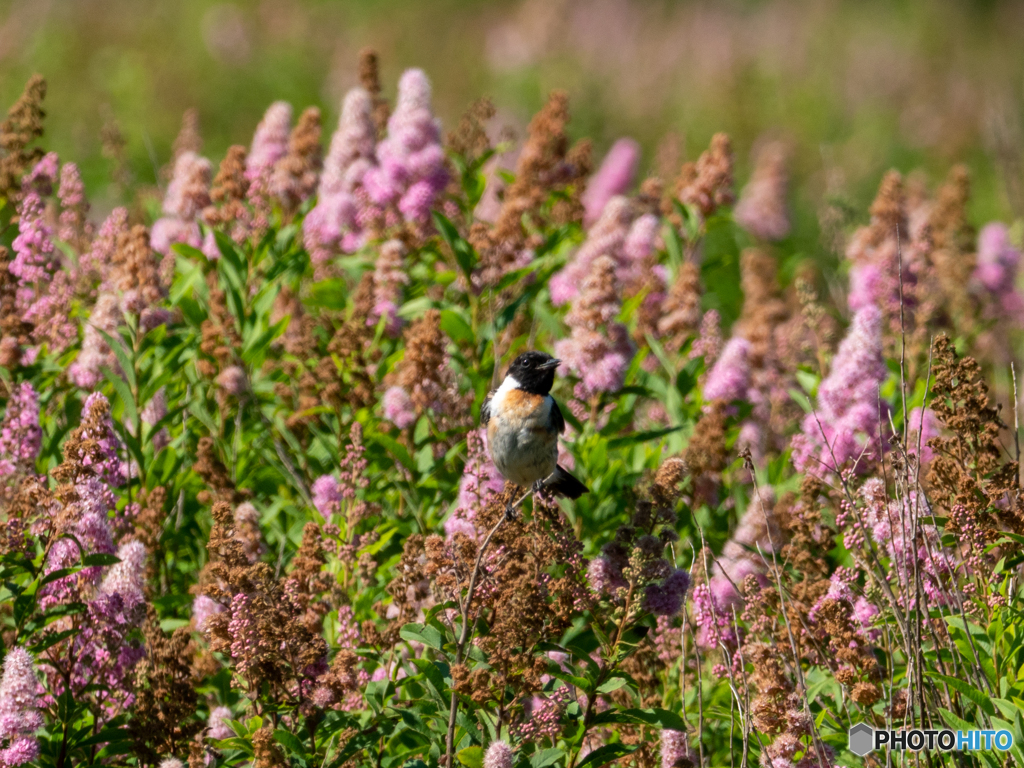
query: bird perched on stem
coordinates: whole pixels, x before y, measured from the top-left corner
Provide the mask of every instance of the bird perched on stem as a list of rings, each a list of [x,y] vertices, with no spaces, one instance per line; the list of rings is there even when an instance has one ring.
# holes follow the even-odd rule
[[[558,436],[565,430],[565,422],[558,405],[550,394],[559,360],[543,352],[530,351],[520,354],[511,364],[501,385],[486,397],[481,412],[482,425],[486,425],[489,449],[494,464],[505,479],[536,492],[544,490],[575,500],[590,490],[566,470],[557,464]]]

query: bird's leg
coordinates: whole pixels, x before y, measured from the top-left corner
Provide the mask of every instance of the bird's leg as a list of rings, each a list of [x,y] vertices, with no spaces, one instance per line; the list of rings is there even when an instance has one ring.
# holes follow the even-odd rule
[[[529,493],[529,491],[514,502],[510,501],[505,505],[505,519],[509,521],[516,521],[519,517],[519,513],[518,508]]]
[[[505,518],[512,521],[517,520],[519,515],[518,508],[525,500],[529,496],[538,494],[545,488],[548,483],[554,479],[554,472],[546,478],[534,482],[529,490],[525,493],[514,503],[507,503],[505,509]]]
[[[514,521],[518,519],[518,505],[510,502],[506,504],[505,511],[505,518],[510,521]]]
[[[557,473],[557,469],[546,477],[533,483],[533,491],[535,494],[541,492],[556,480]]]

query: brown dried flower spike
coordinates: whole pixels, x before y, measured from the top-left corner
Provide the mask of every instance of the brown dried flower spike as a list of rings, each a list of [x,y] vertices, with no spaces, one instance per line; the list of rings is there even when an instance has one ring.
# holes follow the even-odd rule
[[[46,94],[46,81],[41,75],[35,74],[28,81],[23,93],[9,111],[7,117],[0,125],[0,147],[3,151],[3,156],[0,160],[0,196],[9,199],[19,195],[22,175],[43,156],[43,149],[29,146],[32,142],[43,135],[43,120],[46,114],[41,106]]]

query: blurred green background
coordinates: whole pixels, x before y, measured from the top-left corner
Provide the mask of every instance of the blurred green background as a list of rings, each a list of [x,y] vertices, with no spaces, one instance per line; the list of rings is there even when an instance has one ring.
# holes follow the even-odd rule
[[[101,154],[101,127],[115,119],[125,137],[134,185],[151,185],[167,160],[185,108],[197,107],[207,155],[217,161],[230,143],[248,143],[264,108],[275,99],[322,107],[328,131],[333,128],[343,92],[356,83],[358,51],[369,44],[380,53],[386,96],[405,67],[422,66],[435,84],[435,109],[448,128],[477,96],[491,96],[499,109],[498,121],[521,133],[550,88],[565,88],[572,98],[574,136],[592,136],[598,156],[619,136],[632,135],[643,145],[645,168],[655,167],[661,137],[675,133],[680,152],[660,152],[674,163],[697,155],[715,130],[733,135],[741,180],[748,172],[750,146],[767,131],[793,141],[797,221],[803,232],[814,231],[823,199],[836,198],[862,211],[886,168],[923,169],[934,186],[953,162],[967,162],[974,179],[974,221],[1021,215],[1022,95],[1024,88],[1024,2],[910,2],[861,0],[670,2],[666,0],[528,0],[516,2],[471,2],[467,0],[267,0],[234,3],[203,0],[19,0],[0,3],[0,97],[6,106],[15,100],[29,74],[40,71],[49,81],[46,146],[81,164],[96,210],[117,203],[110,177],[112,162]]]

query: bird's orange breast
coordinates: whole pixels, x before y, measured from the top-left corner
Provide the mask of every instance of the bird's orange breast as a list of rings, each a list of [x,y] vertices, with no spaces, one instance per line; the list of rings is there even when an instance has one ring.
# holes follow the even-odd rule
[[[519,389],[515,389],[507,393],[503,399],[500,417],[516,420],[526,420],[542,411],[544,404],[545,396],[531,393]]]

